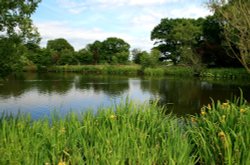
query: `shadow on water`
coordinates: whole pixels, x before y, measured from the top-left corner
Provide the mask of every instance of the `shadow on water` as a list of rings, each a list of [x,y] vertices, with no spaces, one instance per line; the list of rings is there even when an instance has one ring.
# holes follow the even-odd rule
[[[239,88],[241,88],[246,99],[250,101],[250,83],[243,80],[203,80],[196,78],[188,77],[164,77],[160,78],[115,76],[95,76],[70,73],[50,73],[44,74],[26,73],[17,78],[13,77],[7,81],[1,82],[0,89],[0,112],[7,111],[7,112],[16,113],[19,111],[26,113],[30,113],[33,118],[38,118],[46,115],[50,115],[53,110],[57,110],[64,115],[70,111],[75,111],[80,112],[91,109],[96,110],[100,107],[105,106],[110,106],[123,100],[128,96],[132,100],[144,102],[158,99],[160,104],[168,107],[169,111],[179,115],[200,113],[199,112],[200,107],[211,102],[210,97],[215,100],[219,99],[222,101],[232,98],[233,95],[239,95]]]

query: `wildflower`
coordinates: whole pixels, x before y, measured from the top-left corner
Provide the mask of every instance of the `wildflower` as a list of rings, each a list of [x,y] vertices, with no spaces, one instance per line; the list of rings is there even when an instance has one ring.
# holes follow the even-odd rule
[[[241,108],[240,111],[240,113],[245,113],[246,111],[246,109]]]
[[[222,140],[224,141],[225,139],[225,133],[222,131],[218,133],[218,137]]]
[[[222,104],[222,109],[226,109],[230,106],[228,102],[226,102]]]
[[[205,111],[201,111],[201,115],[204,115],[202,116],[206,115],[206,112]]]
[[[209,110],[211,110],[211,105],[209,103],[207,106],[208,111]]]
[[[110,119],[114,119],[112,120],[117,119],[117,116],[115,115],[110,115]]]
[[[62,133],[63,135],[66,131],[64,127],[60,130],[61,135]]]
[[[191,117],[191,122],[194,123],[196,122],[196,119],[193,117]]]
[[[224,123],[226,118],[225,114],[224,116],[223,114],[220,120],[222,124],[223,123]]]
[[[61,161],[57,164],[60,165],[66,165],[66,163],[62,161]]]

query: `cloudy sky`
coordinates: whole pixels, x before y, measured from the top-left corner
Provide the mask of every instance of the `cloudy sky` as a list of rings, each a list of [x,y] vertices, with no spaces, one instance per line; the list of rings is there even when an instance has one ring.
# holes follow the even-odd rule
[[[42,1],[36,11],[32,16],[35,25],[37,26],[42,38],[41,46],[46,46],[47,40],[59,38],[64,38],[69,41],[72,46],[77,50],[84,48],[86,44],[94,42],[96,40],[102,41],[109,37],[118,37],[123,39],[131,45],[131,48],[139,48],[143,50],[149,50],[153,47],[153,43],[150,39],[150,33],[155,26],[160,23],[161,18],[193,18],[204,17],[210,14],[209,10],[206,7],[205,2],[208,0],[42,0]]]

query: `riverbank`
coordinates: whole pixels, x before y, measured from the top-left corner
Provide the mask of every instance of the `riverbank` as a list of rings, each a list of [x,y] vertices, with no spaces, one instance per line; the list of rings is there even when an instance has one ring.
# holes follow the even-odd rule
[[[26,72],[36,72],[40,71],[49,72],[75,72],[87,74],[98,74],[121,75],[130,75],[137,76],[135,75],[157,76],[164,76],[168,75],[179,76],[196,76],[204,78],[208,78],[221,79],[225,78],[230,79],[235,79],[239,78],[244,79],[250,79],[250,74],[243,68],[209,68],[203,69],[199,72],[201,73],[194,72],[193,68],[188,66],[161,66],[153,68],[147,68],[141,69],[143,68],[139,65],[66,65],[62,66],[51,66],[46,68],[44,67],[39,68],[39,69],[35,66],[28,66],[24,68],[25,73]]]
[[[127,101],[126,103],[118,105],[114,107],[100,109],[96,114],[90,112],[79,115],[72,113],[63,118],[55,114],[52,118],[52,122],[48,119],[43,119],[32,121],[29,116],[22,115],[18,115],[18,117],[2,116],[0,120],[0,164],[57,164],[61,163],[70,164],[188,164],[192,165],[198,162],[201,164],[250,164],[250,136],[249,132],[250,128],[250,107],[245,103],[243,99],[235,99],[235,102],[230,102],[211,104],[202,108],[200,115],[182,118],[178,118],[172,114],[166,115],[163,109],[154,104],[138,104]]]

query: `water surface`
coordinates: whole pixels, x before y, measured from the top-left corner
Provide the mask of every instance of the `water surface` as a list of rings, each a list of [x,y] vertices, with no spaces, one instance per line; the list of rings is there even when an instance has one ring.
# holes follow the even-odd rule
[[[167,106],[170,111],[179,115],[189,114],[193,114],[197,113],[202,105],[210,103],[212,98],[215,100],[219,99],[222,101],[232,98],[233,95],[239,95],[239,87],[243,90],[246,99],[250,101],[250,82],[242,80],[201,80],[197,78],[185,77],[163,77],[159,78],[141,77],[111,76],[95,76],[67,73],[50,73],[44,74],[26,73],[19,77],[13,77],[4,82],[0,82],[0,112],[4,112],[16,114],[19,112],[29,113],[34,119],[49,115],[55,110],[59,111],[62,115],[66,114],[71,111],[82,112],[90,109],[96,111],[99,107],[116,105],[127,97],[131,100],[139,102],[147,102],[152,100],[159,99],[160,104]]]

